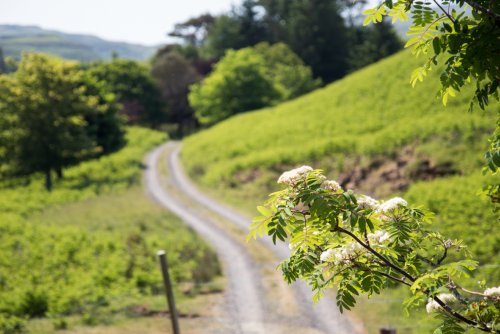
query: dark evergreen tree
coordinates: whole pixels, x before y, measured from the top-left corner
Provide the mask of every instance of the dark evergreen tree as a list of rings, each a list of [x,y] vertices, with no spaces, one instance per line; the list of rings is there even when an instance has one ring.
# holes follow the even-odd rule
[[[397,35],[390,23],[384,21],[378,24],[367,27],[362,27],[356,26],[351,28],[353,33],[352,43],[353,43],[349,51],[349,70],[353,71],[375,62],[390,55],[395,53],[403,48],[403,44]]]

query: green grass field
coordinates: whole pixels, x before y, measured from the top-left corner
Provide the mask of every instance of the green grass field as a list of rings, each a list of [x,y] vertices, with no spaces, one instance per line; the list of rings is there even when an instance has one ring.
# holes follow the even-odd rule
[[[97,160],[89,161],[66,170],[64,179],[56,183],[53,191],[49,194],[43,189],[43,177],[5,182],[0,190],[0,200],[3,204],[0,210],[0,333],[15,333],[16,321],[42,317],[48,318],[49,328],[83,325],[109,324],[115,315],[125,313],[133,316],[132,308],[148,304],[149,299],[161,293],[162,284],[156,256],[158,249],[166,249],[171,267],[171,274],[178,287],[193,286],[211,281],[221,271],[214,252],[179,220],[147,198],[140,186],[145,152],[166,140],[165,134],[140,128],[129,128],[127,132],[127,146],[118,152]],[[37,333],[34,324],[38,323],[31,321],[26,325],[30,332]]]
[[[472,113],[467,112],[470,92],[464,91],[444,108],[436,95],[439,85],[439,73],[435,72],[414,88],[409,85],[410,72],[423,59],[417,60],[408,52],[402,52],[357,72],[324,88],[297,99],[274,107],[239,115],[186,139],[183,148],[182,159],[189,173],[204,189],[253,215],[257,214],[254,208],[266,199],[267,194],[277,189],[276,179],[284,171],[304,164],[325,170],[329,178],[338,179],[364,174],[354,185],[355,189],[383,199],[395,195],[402,195],[413,204],[426,206],[437,214],[434,227],[449,237],[465,239],[474,257],[483,264],[482,273],[496,287],[500,273],[500,237],[495,229],[498,219],[487,200],[478,196],[480,189],[493,179],[481,174],[488,137],[492,131],[500,105],[494,102],[486,112],[478,110]],[[428,317],[421,313],[410,318],[402,318],[400,303],[404,293],[398,290],[382,296],[382,302],[365,302],[356,310],[372,333],[381,325],[395,325],[403,333],[429,333]]]

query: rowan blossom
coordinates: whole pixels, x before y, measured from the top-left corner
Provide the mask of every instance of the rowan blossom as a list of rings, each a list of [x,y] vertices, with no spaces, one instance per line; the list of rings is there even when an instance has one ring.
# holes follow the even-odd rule
[[[489,288],[484,291],[484,295],[489,296],[496,296],[500,295],[500,287],[492,287],[494,288]]]
[[[302,175],[306,174],[311,171],[314,170],[309,166],[305,166],[305,165],[300,167],[283,173],[279,178],[277,182],[279,184],[284,184],[292,186],[296,183],[298,178]]]
[[[390,239],[390,236],[388,232],[384,230],[379,230],[374,233],[369,233],[367,236],[370,242],[374,244],[382,244],[386,241]]]
[[[383,203],[378,207],[377,212],[382,213],[389,213],[393,211],[399,207],[406,207],[408,204],[405,200],[399,197],[395,197]]]
[[[379,202],[369,196],[364,195],[357,200],[358,206],[359,208],[364,209],[368,209],[377,210],[379,206]]]
[[[442,308],[434,299],[430,298],[429,299],[426,308],[427,313],[430,313],[438,311],[442,309]],[[456,297],[452,294],[440,294],[436,296],[438,298],[446,304],[451,303],[456,301]]]
[[[336,181],[332,180],[326,180],[322,182],[321,187],[321,188],[333,191],[334,192],[336,192],[343,189],[341,187]]]
[[[341,265],[350,264],[354,257],[360,253],[358,252],[363,250],[363,247],[356,242],[347,244],[345,247],[339,248],[329,249],[323,252],[320,256],[320,260],[323,262],[331,263],[337,266]]]

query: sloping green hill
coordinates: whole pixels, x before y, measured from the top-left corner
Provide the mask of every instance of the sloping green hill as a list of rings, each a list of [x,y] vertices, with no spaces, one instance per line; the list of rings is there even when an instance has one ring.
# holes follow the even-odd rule
[[[409,53],[403,52],[357,72],[324,88],[292,101],[270,108],[239,115],[186,139],[183,147],[182,160],[190,174],[203,188],[256,216],[254,208],[267,198],[267,194],[278,188],[276,181],[282,171],[305,164],[325,170],[326,175],[339,180],[343,186],[383,198],[399,194],[413,204],[426,206],[436,213],[434,228],[450,237],[463,239],[469,246],[473,256],[481,262],[480,277],[487,278],[490,285],[497,286],[500,275],[500,236],[495,229],[498,219],[487,200],[477,195],[482,186],[493,180],[482,175],[483,155],[487,148],[487,139],[494,126],[496,114],[500,107],[498,103],[491,105],[488,111],[467,112],[471,92],[464,92],[444,108],[436,97],[439,85],[438,73],[434,73],[414,89],[408,84],[411,71],[420,62]],[[401,301],[406,292],[398,289],[361,303],[355,310],[371,333],[377,332],[382,325],[389,324],[403,333],[430,333],[432,319],[422,312],[412,315],[411,319],[404,317],[401,310]],[[478,278],[472,278],[471,286],[475,285]]]
[[[182,158],[191,175],[205,187],[216,190],[226,198],[247,208],[254,207],[277,187],[275,181],[281,172],[301,164],[308,164],[325,170],[328,175],[341,181],[344,185],[382,198],[397,193],[407,196],[409,200],[429,207],[438,213],[438,228],[457,237],[461,236],[473,245],[474,252],[484,262],[491,261],[490,256],[498,253],[500,238],[491,231],[495,218],[487,202],[477,197],[477,192],[488,180],[481,176],[482,156],[487,146],[487,139],[493,127],[498,104],[491,105],[488,112],[467,113],[470,94],[466,92],[452,100],[446,109],[436,97],[439,83],[437,72],[413,89],[409,84],[410,71],[420,62],[409,53],[403,52],[353,74],[333,84],[300,98],[271,108],[239,115],[190,137],[185,141]]]
[[[5,56],[11,56],[18,59],[23,51],[33,51],[53,54],[68,59],[72,59],[86,62],[96,60],[106,60],[111,58],[114,51],[121,57],[139,60],[145,60],[152,56],[156,49],[155,47],[146,46],[128,43],[108,41],[91,35],[73,34],[65,33],[57,31],[43,29],[36,26],[0,25],[0,46],[3,50]]]

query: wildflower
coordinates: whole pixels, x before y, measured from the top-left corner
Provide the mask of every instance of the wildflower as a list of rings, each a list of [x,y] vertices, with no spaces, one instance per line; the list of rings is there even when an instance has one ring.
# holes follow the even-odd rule
[[[337,266],[346,265],[350,264],[352,260],[358,252],[363,250],[362,246],[355,242],[353,242],[341,248],[329,249],[325,251],[321,254],[320,259],[322,262],[326,262],[331,263]]]
[[[383,230],[379,230],[374,233],[371,233],[367,235],[368,238],[371,243],[376,244],[381,244],[386,241],[390,239],[390,236],[388,232]]]
[[[426,308],[427,313],[430,313],[435,312],[441,310],[441,306],[433,299],[429,298],[427,303]],[[452,294],[441,294],[437,295],[437,297],[446,304],[451,303],[456,301],[456,297]]]
[[[311,171],[314,170],[309,166],[301,166],[301,167],[285,172],[280,176],[277,182],[277,183],[282,184],[286,184],[291,186],[295,185],[295,184],[297,180],[301,175],[306,174]]]
[[[377,210],[379,206],[379,202],[374,199],[370,197],[365,195],[366,196],[363,196],[357,200],[358,206],[359,208],[364,209],[368,209]]]
[[[320,255],[320,260],[323,262],[333,262],[333,261],[335,257],[336,253],[335,249],[329,249],[325,251]]]
[[[321,187],[321,188],[325,189],[330,190],[333,192],[336,192],[343,189],[341,187],[336,181],[332,180],[326,180],[322,182]]]
[[[484,295],[489,296],[496,296],[500,295],[500,287],[492,287],[494,288],[489,288],[484,291]]]
[[[377,211],[380,213],[388,213],[393,211],[399,207],[401,206],[405,208],[408,204],[405,200],[399,197],[395,197],[385,202],[378,207]]]
[[[448,240],[445,240],[443,244],[444,248],[446,248],[447,249],[452,247],[453,245],[453,241],[450,239],[446,239]]]

